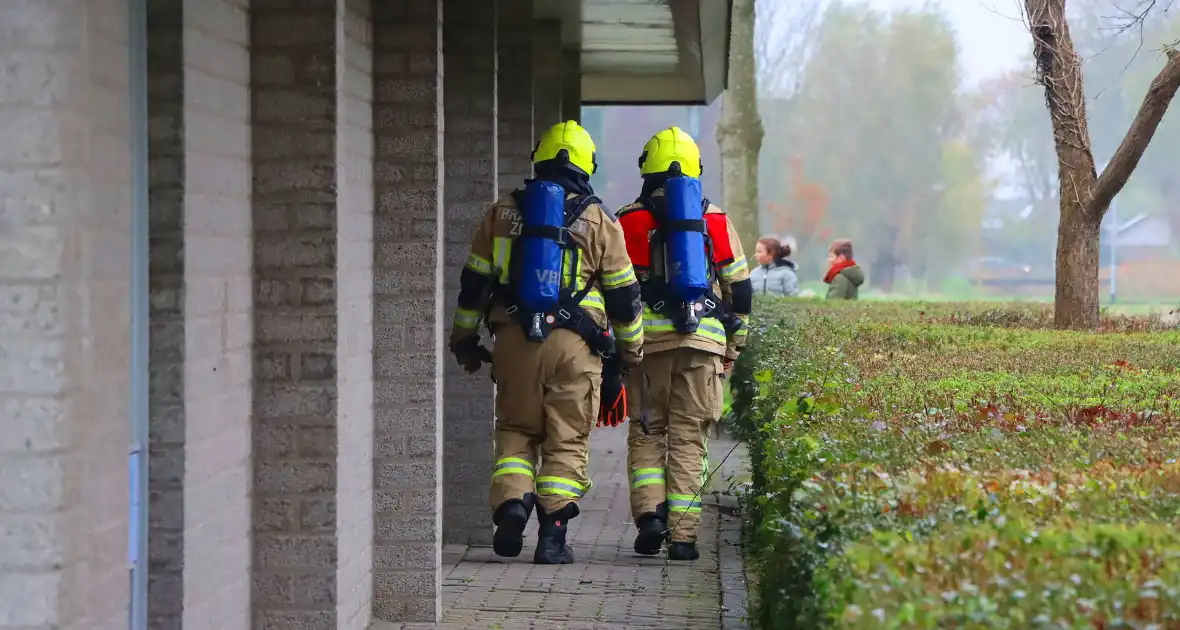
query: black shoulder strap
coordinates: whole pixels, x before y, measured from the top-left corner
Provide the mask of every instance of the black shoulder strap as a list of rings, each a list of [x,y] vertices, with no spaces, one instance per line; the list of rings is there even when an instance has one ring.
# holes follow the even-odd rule
[[[524,189],[514,189],[510,194],[514,201],[516,205],[518,210],[523,209],[524,195]]]
[[[565,224],[567,228],[571,227],[575,221],[583,215],[590,205],[597,204],[601,205],[603,201],[594,195],[579,195],[567,200],[565,205],[566,219]]]
[[[622,217],[634,212],[648,209],[641,205],[637,206],[633,205],[619,210],[617,215],[612,215],[615,220],[621,219]]]
[[[594,195],[580,195],[566,200],[566,217],[565,228],[567,232],[573,225],[585,212],[593,204],[602,204],[601,199]],[[594,287],[593,281],[588,281],[582,289],[571,295],[572,306],[577,306],[590,292]],[[576,243],[571,240],[566,247],[571,249],[576,247]]]
[[[704,231],[704,239],[706,247],[707,255],[708,280],[711,286],[716,281],[717,271],[714,261],[715,251],[715,247],[706,223]],[[702,222],[704,222],[705,217],[711,204],[709,198],[703,198],[702,205]],[[712,294],[712,288],[710,288],[708,293]]]

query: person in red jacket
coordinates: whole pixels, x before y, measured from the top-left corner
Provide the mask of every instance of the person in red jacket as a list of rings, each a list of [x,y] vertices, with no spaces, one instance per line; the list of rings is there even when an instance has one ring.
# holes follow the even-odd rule
[[[830,299],[857,300],[859,288],[865,281],[865,275],[863,270],[856,262],[853,257],[853,249],[851,240],[845,239],[840,239],[833,242],[829,249],[828,259],[829,269],[824,278],[824,282],[829,285],[826,298]]]

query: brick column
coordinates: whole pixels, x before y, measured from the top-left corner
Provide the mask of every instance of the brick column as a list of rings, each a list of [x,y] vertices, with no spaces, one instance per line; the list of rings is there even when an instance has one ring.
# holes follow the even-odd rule
[[[6,64],[0,83],[0,187],[3,196],[0,235],[0,435],[0,581],[0,629],[114,630],[128,627],[128,455],[130,443],[131,172],[128,31],[127,3],[111,0],[0,2],[0,55]]]
[[[242,628],[249,627],[251,354],[252,337],[250,108],[246,1],[242,0],[188,0],[178,3],[150,3],[148,19],[149,116],[153,132],[149,145],[151,222],[150,309],[150,428],[149,627],[154,628]],[[210,18],[204,21],[185,20],[196,2]]]
[[[448,331],[458,295],[460,270],[465,263],[473,231],[497,193],[496,2],[492,0],[444,0],[445,95],[446,211],[444,237],[446,327]],[[486,499],[493,454],[493,387],[486,367],[477,375],[468,375],[447,355],[445,381],[445,466],[444,542],[490,545],[492,526]]]
[[[564,120],[570,120],[581,121],[582,94],[581,89],[581,52],[568,50],[563,52],[562,101],[561,106]]]
[[[336,597],[337,629],[366,630],[373,619],[374,517],[374,367],[374,110],[372,0],[341,0],[336,56],[337,78],[336,154],[337,174],[337,260],[336,301],[338,333],[336,338],[337,434],[337,461],[336,514],[337,554]]]
[[[533,38],[534,126],[534,135],[538,136],[553,125],[564,120],[561,105],[563,68],[560,20],[537,20],[534,24]]]
[[[441,0],[384,0],[374,4],[374,103],[376,220],[374,278],[376,307],[374,349],[376,428],[374,444],[375,479],[374,617],[388,622],[435,622],[441,617],[442,435],[442,375],[444,362],[441,228],[443,198]]]
[[[371,619],[372,513],[372,299],[371,86],[369,76],[372,61],[366,2],[314,0],[290,8],[282,3],[255,2],[250,15],[254,188],[253,197],[255,321],[253,533],[253,630],[365,628]]]
[[[500,0],[497,15],[497,44],[498,66],[497,75],[498,121],[497,146],[500,193],[506,193],[520,186],[531,173],[530,157],[535,141],[533,134],[533,25],[531,0]]]

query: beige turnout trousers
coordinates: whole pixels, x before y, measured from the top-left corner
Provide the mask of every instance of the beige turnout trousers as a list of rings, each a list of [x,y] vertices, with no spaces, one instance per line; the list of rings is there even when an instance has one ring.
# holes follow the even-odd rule
[[[497,386],[495,406],[495,463],[492,475],[489,500],[493,511],[506,500],[523,499],[526,494],[535,492],[541,508],[550,514],[583,497],[591,485],[587,472],[589,437],[600,407],[601,361],[577,333],[563,329],[553,330],[543,343],[528,342],[521,327],[513,323],[496,325],[492,370]]]
[[[632,516],[637,519],[645,513],[656,513],[659,504],[666,502],[672,542],[695,542],[700,523],[702,486],[708,470],[706,430],[721,416],[722,404],[723,369],[721,356],[698,349],[683,347],[647,355],[628,380],[628,400],[632,408],[628,442]],[[638,420],[642,404],[649,403],[649,435],[645,435]],[[645,398],[643,391],[645,377],[648,390]]]

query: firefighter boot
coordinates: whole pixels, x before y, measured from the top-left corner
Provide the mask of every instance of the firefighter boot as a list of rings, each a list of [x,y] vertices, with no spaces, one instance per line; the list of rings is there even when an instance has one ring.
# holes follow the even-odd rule
[[[500,556],[512,558],[519,555],[523,546],[523,533],[532,511],[534,500],[533,494],[526,494],[523,499],[510,499],[501,504],[496,510],[493,516],[493,522],[496,527],[493,542],[493,552]]]
[[[551,514],[546,513],[544,509],[538,506],[539,531],[537,545],[534,556],[534,564],[570,564],[574,562],[573,550],[566,544],[568,521],[579,514],[579,509],[576,503],[570,503]]]
[[[672,542],[669,547],[668,554],[668,559],[674,561],[693,561],[699,559],[699,553],[694,542]]]
[[[638,532],[633,546],[635,553],[642,555],[655,555],[659,553],[667,534],[667,503],[660,503],[655,511],[642,514],[636,521]]]

